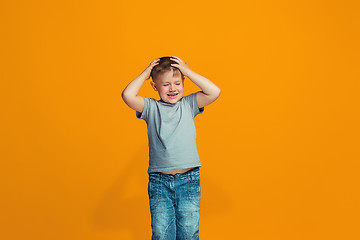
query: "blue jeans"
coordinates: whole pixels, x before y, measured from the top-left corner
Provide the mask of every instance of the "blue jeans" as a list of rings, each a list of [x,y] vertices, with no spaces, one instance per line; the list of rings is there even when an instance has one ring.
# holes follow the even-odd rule
[[[200,198],[201,194],[200,193],[200,170],[198,166],[197,168],[181,174],[170,175],[161,173],[149,173],[149,177],[148,190],[151,216],[152,240],[188,240],[199,239]]]

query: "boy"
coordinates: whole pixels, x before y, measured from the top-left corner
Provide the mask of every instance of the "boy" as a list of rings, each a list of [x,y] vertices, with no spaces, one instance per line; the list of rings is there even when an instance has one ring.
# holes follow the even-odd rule
[[[172,239],[199,239],[200,195],[200,169],[201,165],[196,145],[196,131],[194,123],[195,116],[204,111],[204,107],[217,99],[220,94],[220,89],[209,80],[193,71],[177,56],[159,58],[151,62],[141,75],[128,84],[122,93],[122,97],[125,103],[135,111],[138,119],[143,119],[147,122],[149,149],[149,165],[148,172],[149,176],[148,189],[151,217],[152,239]],[[151,86],[158,92],[160,100],[145,97],[137,96],[142,84],[152,76]],[[184,76],[186,76],[202,90],[183,97]]]

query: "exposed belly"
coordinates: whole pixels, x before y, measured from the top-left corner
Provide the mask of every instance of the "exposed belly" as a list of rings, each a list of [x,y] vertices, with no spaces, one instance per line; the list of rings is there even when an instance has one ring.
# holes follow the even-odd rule
[[[161,173],[173,175],[180,173],[184,173],[190,170],[195,168],[195,167],[193,168],[189,168],[177,170],[165,171]]]

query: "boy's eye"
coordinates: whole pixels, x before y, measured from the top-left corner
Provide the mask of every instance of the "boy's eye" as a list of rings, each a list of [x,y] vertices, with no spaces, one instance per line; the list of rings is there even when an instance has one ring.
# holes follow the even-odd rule
[[[180,83],[176,83],[176,85],[180,85]]]
[[[168,86],[168,84],[164,84],[163,86]]]

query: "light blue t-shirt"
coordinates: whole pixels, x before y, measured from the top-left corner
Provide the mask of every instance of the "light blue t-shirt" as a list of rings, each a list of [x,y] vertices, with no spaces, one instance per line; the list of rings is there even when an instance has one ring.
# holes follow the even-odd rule
[[[165,102],[161,100],[156,100],[152,98],[144,97],[144,107],[142,113],[136,111],[136,115],[138,119],[143,119],[146,121],[148,130],[149,157],[149,164],[148,173],[175,170],[201,166],[196,143],[196,132],[194,120],[195,116],[204,111],[204,107],[198,108],[196,96],[197,93],[193,93],[189,95],[182,97],[179,101],[174,104]]]

